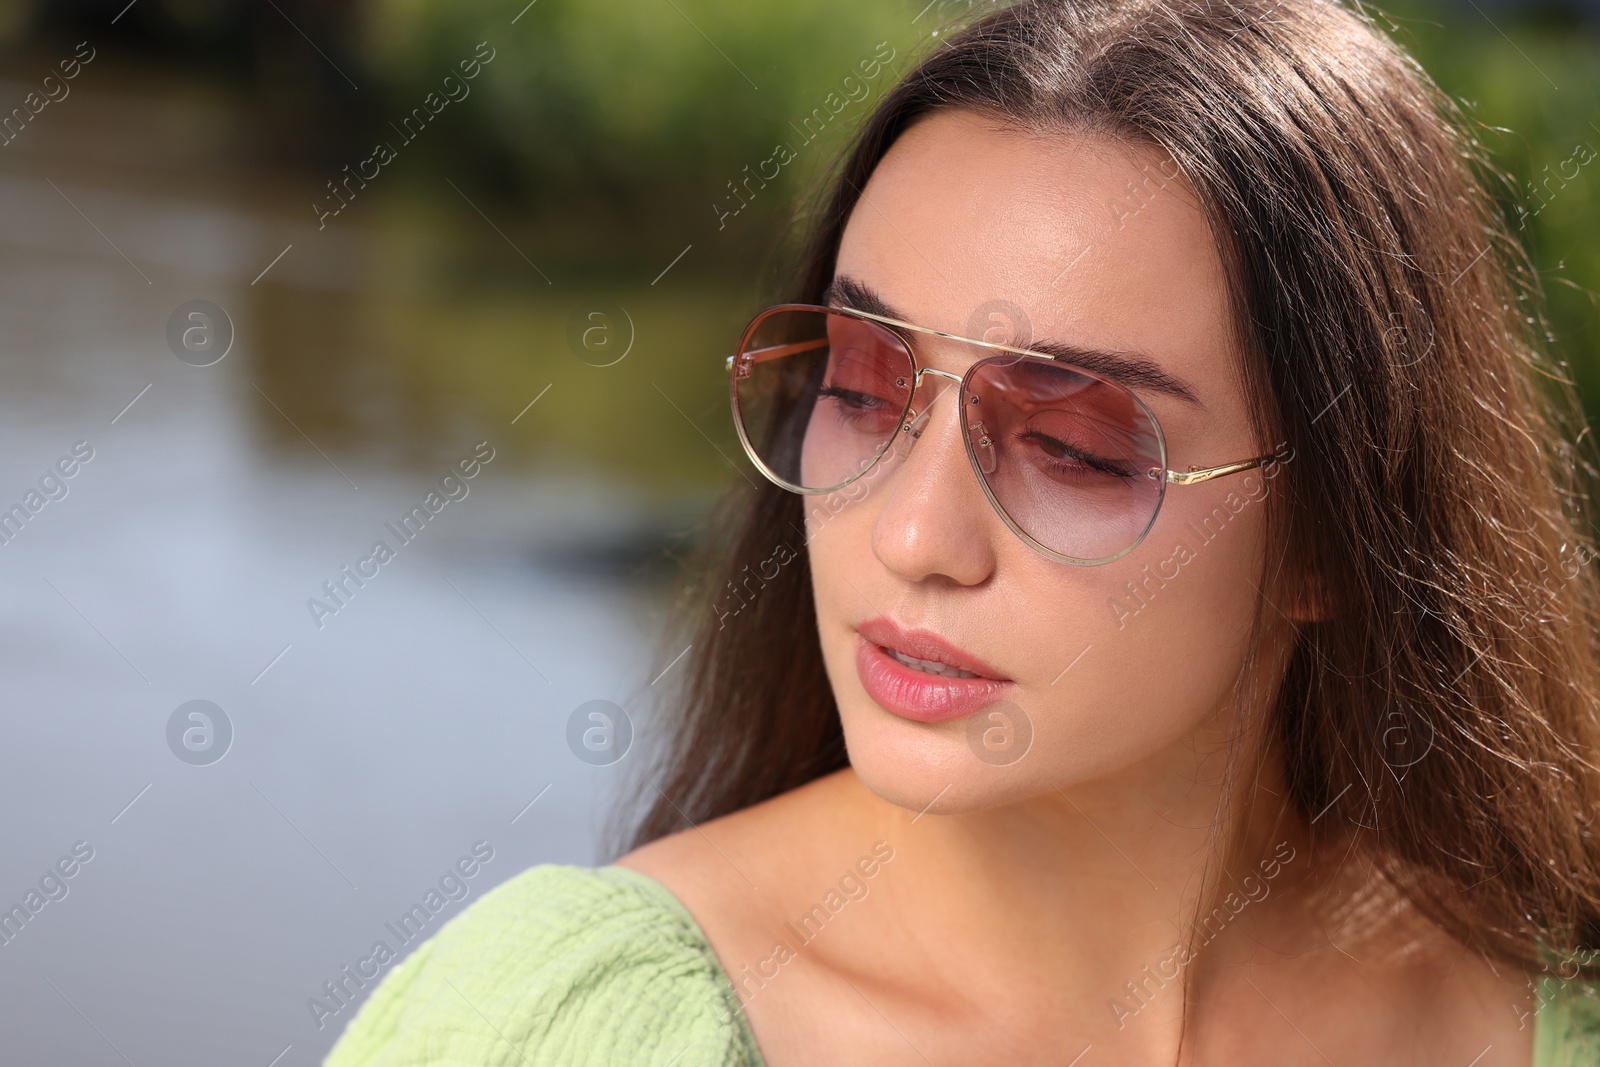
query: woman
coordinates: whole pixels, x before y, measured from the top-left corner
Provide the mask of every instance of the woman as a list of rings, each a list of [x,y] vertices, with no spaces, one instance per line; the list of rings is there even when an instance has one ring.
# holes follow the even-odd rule
[[[535,867],[488,894],[385,979],[328,1064],[1405,1064],[1514,1065],[1600,1062],[1590,956],[1600,931],[1597,590],[1583,531],[1592,466],[1564,365],[1542,351],[1535,279],[1481,183],[1482,153],[1417,65],[1355,13],[1323,3],[1039,0],[996,11],[929,53],[870,116],[821,206],[791,299],[752,321],[729,364],[735,419],[761,477],[731,507],[733,532],[702,606],[674,747],[631,852],[602,870]]]

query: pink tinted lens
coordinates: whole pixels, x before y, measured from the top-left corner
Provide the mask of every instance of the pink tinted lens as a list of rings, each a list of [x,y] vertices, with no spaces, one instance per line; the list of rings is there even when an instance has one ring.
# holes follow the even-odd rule
[[[983,361],[971,374],[968,397],[962,407],[969,447],[996,503],[1017,527],[1047,549],[1078,560],[1096,561],[1117,555],[1138,541],[1155,516],[1165,484],[1156,473],[1165,466],[1160,434],[1148,411],[1127,389],[1042,357],[1007,356]]]
[[[734,408],[751,452],[780,480],[807,490],[825,490],[844,484],[870,466],[895,438],[907,410],[913,370],[909,349],[897,335],[878,324],[836,312],[805,309],[779,309],[765,313],[753,323],[735,360]]]

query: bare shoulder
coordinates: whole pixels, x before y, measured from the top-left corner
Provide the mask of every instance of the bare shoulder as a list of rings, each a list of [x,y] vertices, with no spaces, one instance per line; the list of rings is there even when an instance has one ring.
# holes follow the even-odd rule
[[[618,859],[616,863],[652,877],[672,892],[695,918],[724,962],[770,948],[772,930],[817,895],[820,885],[838,880],[840,870],[853,868],[864,855],[870,857],[877,837],[872,827],[879,811],[852,770],[846,768],[767,801],[654,841]]]
[[[891,979],[897,954],[887,949],[900,930],[886,919],[893,911],[903,861],[893,864],[903,811],[875,798],[848,768],[766,801],[648,844],[616,861],[658,881],[677,897],[697,922],[732,984],[767,1063],[895,1062],[901,1039],[861,998],[876,978]]]
[[[1534,986],[1529,975],[1507,964],[1495,962],[1451,938],[1435,927],[1427,931],[1425,949],[1411,965],[1400,969],[1410,992],[1416,1017],[1432,1028],[1431,1048],[1459,1048],[1478,1057],[1481,1067],[1528,1067],[1532,1062],[1535,1003]]]

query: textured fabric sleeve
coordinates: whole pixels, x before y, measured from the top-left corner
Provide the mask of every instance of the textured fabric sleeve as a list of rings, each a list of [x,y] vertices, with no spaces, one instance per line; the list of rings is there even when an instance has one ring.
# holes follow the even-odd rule
[[[546,865],[530,868],[482,896],[387,974],[350,1023],[324,1062],[324,1067],[590,1067],[613,1064],[670,1065],[677,1067],[760,1067],[761,1061],[733,990],[700,929],[679,902],[659,883],[625,867],[592,869]]]

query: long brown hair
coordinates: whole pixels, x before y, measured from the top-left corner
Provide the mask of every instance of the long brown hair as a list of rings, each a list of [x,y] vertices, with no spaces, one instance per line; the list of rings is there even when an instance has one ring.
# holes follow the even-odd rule
[[[848,217],[876,164],[908,125],[938,109],[966,108],[1023,130],[1081,130],[1148,144],[1168,153],[1204,206],[1228,271],[1241,367],[1260,441],[1288,441],[1296,455],[1268,500],[1269,570],[1258,577],[1257,627],[1283,574],[1315,575],[1325,617],[1301,626],[1271,711],[1295,803],[1319,835],[1356,828],[1388,882],[1461,944],[1531,969],[1541,963],[1540,949],[1593,947],[1600,923],[1600,850],[1593,830],[1600,803],[1600,591],[1587,540],[1596,462],[1571,377],[1547,335],[1536,276],[1487,188],[1500,179],[1452,102],[1365,15],[1331,4],[1256,0],[1030,0],[991,12],[933,48],[867,118],[815,206],[792,284],[775,299],[820,303]],[[804,543],[803,500],[758,478],[736,484],[715,517],[699,580],[683,601],[694,645],[664,725],[671,731],[633,845],[757,803],[847,765],[841,727],[821,657]]]

